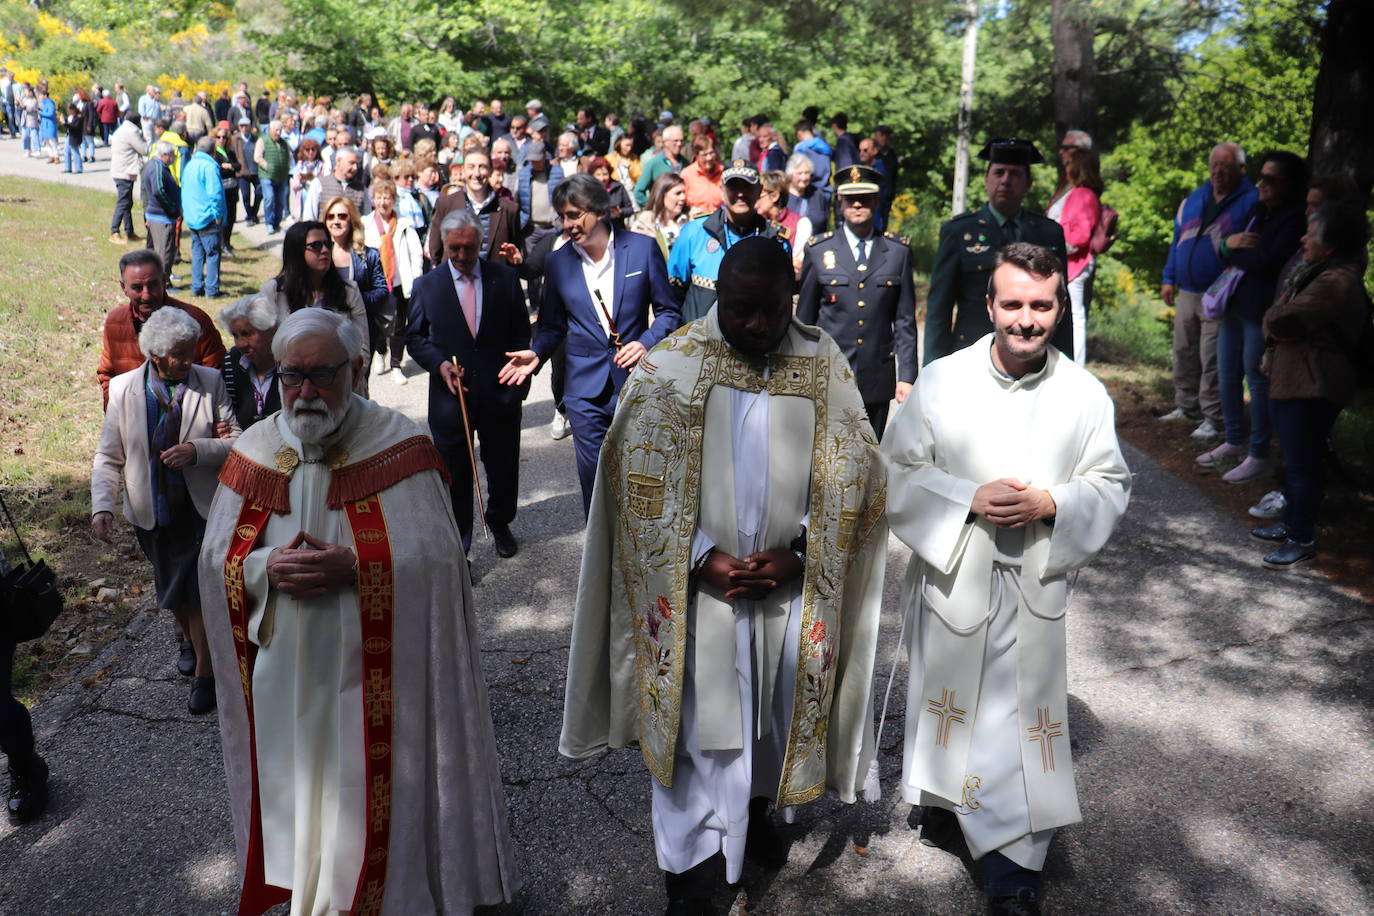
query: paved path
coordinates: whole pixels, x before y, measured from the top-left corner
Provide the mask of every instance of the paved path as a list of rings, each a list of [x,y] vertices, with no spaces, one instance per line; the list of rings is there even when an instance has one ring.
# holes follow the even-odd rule
[[[1084,823],[1061,831],[1049,858],[1048,913],[1350,914],[1374,909],[1371,707],[1374,631],[1370,608],[1309,572],[1275,573],[1258,567],[1259,548],[1236,521],[1140,452],[1127,449],[1137,479],[1132,508],[1110,548],[1081,576],[1069,618],[1070,710]],[[102,913],[203,915],[233,912],[237,883],[216,724],[185,713],[186,682],[176,675],[170,621],[145,612],[76,679],[33,710],[41,748],[53,766],[53,810],[24,829],[0,826],[0,915],[36,916]],[[525,890],[504,914],[661,913],[663,894],[649,826],[649,777],[632,749],[574,763],[556,755],[571,606],[580,553],[582,523],[570,440],[550,441],[551,397],[541,374],[526,405],[517,558],[500,561],[484,539],[473,547],[483,656]],[[742,893],[757,914],[981,913],[965,861],[917,843],[907,806],[894,798],[903,722],[899,701],[882,739],[883,801],[846,807],[828,799],[805,808],[786,834],[792,843],[787,867],[773,875],[746,868]],[[377,400],[423,420],[425,379],[400,386],[394,373],[371,380]],[[888,571],[888,609],[909,553],[893,540]],[[889,614],[879,651],[884,680],[897,636],[896,614]],[[0,171],[15,171],[7,140],[0,143]],[[905,697],[905,666],[901,666],[892,695]]]

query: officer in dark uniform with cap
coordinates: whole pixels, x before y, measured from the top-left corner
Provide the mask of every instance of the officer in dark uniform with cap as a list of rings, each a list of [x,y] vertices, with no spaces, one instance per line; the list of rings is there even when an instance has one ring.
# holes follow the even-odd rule
[[[681,319],[683,324],[704,316],[716,303],[716,282],[720,264],[726,251],[740,239],[755,235],[776,239],[790,251],[790,234],[787,228],[758,214],[754,207],[760,195],[759,171],[743,159],[734,159],[722,173],[724,203],[717,211],[694,220],[684,226],[671,250],[667,264],[670,282],[683,298]]]
[[[1028,242],[1051,249],[1066,266],[1066,249],[1062,228],[1051,218],[1024,210],[1021,205],[1031,183],[1030,165],[1045,161],[1031,141],[1016,139],[994,139],[981,150],[978,157],[989,163],[984,182],[989,202],[980,209],[960,214],[942,225],[930,286],[925,323],[925,364],[976,342],[994,329],[987,313],[988,282],[1000,247],[1013,241]],[[1052,342],[1064,352],[1072,355],[1072,330],[1070,322],[1061,322]]]
[[[841,229],[811,237],[804,252],[796,317],[827,332],[847,355],[875,432],[881,440],[892,398],[903,402],[917,376],[919,356],[912,276],[912,255],[908,239],[875,230],[875,215],[880,203],[881,176],[875,169],[860,164],[836,173]]]

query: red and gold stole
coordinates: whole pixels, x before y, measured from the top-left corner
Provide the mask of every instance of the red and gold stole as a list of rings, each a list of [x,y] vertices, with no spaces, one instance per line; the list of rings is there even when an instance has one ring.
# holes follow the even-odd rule
[[[390,537],[379,497],[376,493],[344,504],[358,559],[358,590],[362,645],[366,807],[364,855],[351,912],[356,916],[370,916],[380,911],[384,893],[391,822],[392,688],[392,626],[394,607],[394,583]],[[227,553],[224,570],[230,620],[247,714],[252,773],[251,823],[246,867],[238,916],[257,916],[271,907],[290,899],[290,891],[265,883],[251,676],[258,648],[247,640],[248,602],[242,566],[258,540],[273,508],[245,500]]]

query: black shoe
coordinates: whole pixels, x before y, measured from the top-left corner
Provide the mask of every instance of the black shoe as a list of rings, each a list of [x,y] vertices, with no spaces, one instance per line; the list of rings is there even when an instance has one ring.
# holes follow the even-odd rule
[[[49,770],[42,758],[31,752],[29,763],[18,767],[12,759],[10,765],[10,783],[7,805],[8,816],[12,823],[19,824],[27,823],[41,816],[48,804],[48,786]]]
[[[1038,916],[1041,912],[1035,891],[1030,888],[1022,887],[1015,896],[998,896],[989,898],[989,911],[992,916]]]
[[[188,710],[194,715],[203,715],[215,710],[217,705],[214,677],[194,677],[188,703]]]
[[[768,811],[768,802],[766,798],[759,797],[750,800],[745,852],[745,858],[767,870],[774,871],[779,870],[787,863],[787,850],[786,845],[771,821]]]
[[[189,641],[182,641],[180,644],[180,652],[177,664],[178,671],[182,676],[191,677],[195,675],[196,661],[196,657],[193,644]]]
[[[498,557],[507,558],[513,557],[518,551],[518,544],[508,525],[498,525],[492,524],[490,530]]]
[[[1251,529],[1250,533],[1253,538],[1267,542],[1282,544],[1288,538],[1288,526],[1281,521],[1273,524],[1255,529]]]
[[[924,845],[947,850],[958,838],[960,831],[956,815],[945,809],[932,806],[925,806],[920,821],[921,831],[920,842]]]
[[[684,898],[669,899],[665,916],[714,916],[717,912],[710,899]]]

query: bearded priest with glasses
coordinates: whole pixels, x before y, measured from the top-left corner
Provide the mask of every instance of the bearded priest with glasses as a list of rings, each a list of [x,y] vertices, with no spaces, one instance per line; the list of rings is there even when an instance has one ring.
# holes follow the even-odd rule
[[[282,390],[282,411],[253,426],[230,453],[208,520],[199,566],[207,634],[217,669],[221,731],[242,884],[239,914],[259,914],[289,899],[292,914],[393,914],[469,912],[475,906],[509,900],[518,886],[466,568],[451,562],[461,545],[449,504],[443,461],[431,441],[406,417],[352,394],[354,375],[363,370],[359,333],[346,317],[324,309],[303,309],[283,320],[273,342]]]

